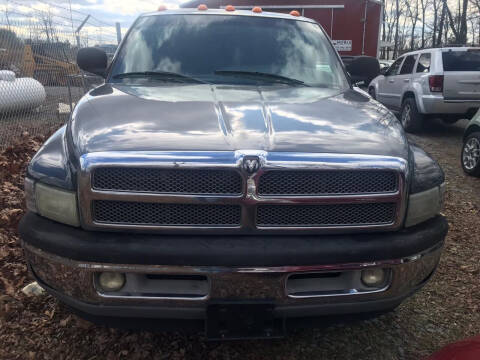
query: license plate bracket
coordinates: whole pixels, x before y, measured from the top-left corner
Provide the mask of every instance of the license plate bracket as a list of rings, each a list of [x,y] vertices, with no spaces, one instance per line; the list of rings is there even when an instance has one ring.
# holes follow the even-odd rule
[[[254,302],[217,302],[207,305],[206,335],[208,340],[223,340],[273,338],[280,338],[285,336],[285,318],[274,318],[274,304],[270,303]]]

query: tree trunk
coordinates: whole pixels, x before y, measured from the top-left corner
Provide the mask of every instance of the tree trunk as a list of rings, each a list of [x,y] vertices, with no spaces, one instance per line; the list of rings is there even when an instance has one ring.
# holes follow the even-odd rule
[[[424,1],[425,0],[422,0],[422,22],[421,39],[421,48],[423,49],[425,46],[425,19],[426,7]]]
[[[438,17],[438,12],[437,1],[435,0],[433,2],[434,12],[433,27],[432,42],[432,46],[435,47],[436,45],[436,41]]]
[[[398,40],[399,20],[399,0],[395,0],[396,8],[395,17],[396,25],[395,23],[395,28],[394,47],[393,57],[395,60],[398,54]]]
[[[468,4],[468,0],[463,0],[463,6],[461,16],[460,24],[460,28],[459,32],[460,38],[458,39],[460,44],[466,44],[467,42],[467,16]]]
[[[442,11],[439,26],[439,32],[436,46],[441,46],[442,44],[442,34],[444,26],[445,16],[446,9],[445,8],[445,4],[446,3],[442,2]]]

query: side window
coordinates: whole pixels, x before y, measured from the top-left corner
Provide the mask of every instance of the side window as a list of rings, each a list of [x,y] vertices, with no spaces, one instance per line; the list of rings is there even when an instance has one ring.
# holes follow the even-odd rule
[[[418,55],[411,55],[407,56],[402,66],[400,73],[401,75],[404,74],[411,74],[413,71],[417,56]]]
[[[389,68],[386,74],[388,76],[397,75],[401,64],[404,58],[402,57],[400,58],[398,58]]]
[[[429,53],[422,53],[417,64],[416,73],[428,73],[430,70],[431,58],[431,54]]]

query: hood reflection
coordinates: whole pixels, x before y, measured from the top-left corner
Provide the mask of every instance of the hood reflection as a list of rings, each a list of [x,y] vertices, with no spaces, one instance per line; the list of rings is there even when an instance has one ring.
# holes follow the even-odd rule
[[[188,85],[168,86],[113,86],[106,84],[90,93],[75,109],[71,127],[75,144],[80,154],[99,151],[132,150],[171,150],[200,151],[253,149],[257,150],[368,154],[407,157],[407,141],[397,119],[381,105],[352,90],[341,93],[332,89],[314,88],[235,86]]]

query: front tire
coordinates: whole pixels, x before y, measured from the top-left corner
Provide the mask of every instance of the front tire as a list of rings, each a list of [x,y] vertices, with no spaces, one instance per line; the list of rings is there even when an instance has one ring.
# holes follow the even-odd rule
[[[474,132],[466,138],[462,147],[461,158],[461,162],[464,172],[471,176],[480,177],[480,132]]]
[[[400,119],[402,125],[406,132],[412,133],[416,133],[420,131],[423,126],[423,115],[419,113],[417,107],[416,102],[414,98],[407,98],[403,101],[402,105]]]

